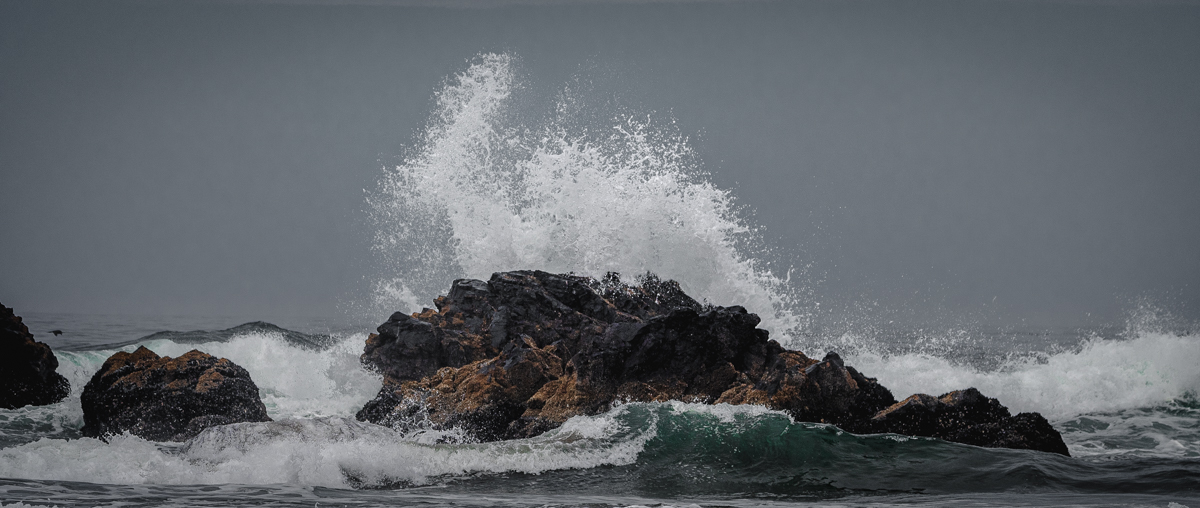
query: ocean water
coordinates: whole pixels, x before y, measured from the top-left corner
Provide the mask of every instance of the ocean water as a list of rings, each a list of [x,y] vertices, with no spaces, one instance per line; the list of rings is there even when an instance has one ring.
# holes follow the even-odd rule
[[[820,324],[803,271],[792,269],[786,254],[771,251],[726,191],[711,185],[685,139],[666,117],[593,107],[576,84],[564,86],[547,114],[524,111],[519,59],[509,54],[483,54],[439,89],[429,123],[400,163],[384,169],[368,203],[379,269],[369,298],[347,304],[353,315],[341,320],[240,324],[227,318],[92,316],[19,312],[37,338],[51,344],[73,389],[70,398],[50,406],[0,410],[0,506],[767,506],[801,504],[819,506],[1200,506],[1200,336],[1193,329],[1161,325],[1152,308],[1132,309],[1129,322],[1093,329],[862,327],[853,332]],[[487,278],[494,271],[531,268],[585,274],[653,272],[679,281],[688,293],[717,305],[740,304],[759,314],[774,339],[817,357],[830,349],[901,397],[975,386],[1015,411],[1041,411],[1061,432],[1073,457],[1018,450],[990,449],[895,435],[852,435],[830,426],[791,421],[787,415],[760,407],[675,403],[622,405],[604,414],[574,419],[537,438],[493,443],[468,443],[453,431],[398,431],[353,420],[354,413],[380,389],[380,379],[357,362],[370,326],[346,323],[381,322],[394,310],[418,311],[459,277]],[[108,355],[141,345],[171,357],[196,349],[231,360],[249,370],[274,421],[212,428],[186,443],[159,443],[124,434],[105,442],[81,436],[80,392]]]

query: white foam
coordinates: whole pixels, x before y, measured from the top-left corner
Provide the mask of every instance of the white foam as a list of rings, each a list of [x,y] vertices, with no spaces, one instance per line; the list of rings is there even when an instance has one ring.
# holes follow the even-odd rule
[[[1073,457],[1119,456],[1200,457],[1200,444],[1195,431],[1196,422],[1200,419],[1200,410],[1180,408],[1177,404],[1153,408],[1128,410],[1111,413],[1090,415],[1072,420],[1060,426]]]
[[[732,197],[706,180],[686,139],[673,130],[672,122],[655,122],[652,117],[618,117],[609,125],[577,127],[578,98],[567,92],[559,99],[556,118],[541,126],[515,124],[508,112],[519,84],[510,55],[484,55],[437,93],[437,108],[417,149],[400,166],[390,168],[369,200],[378,229],[375,246],[389,272],[377,286],[378,308],[418,310],[447,290],[451,277],[488,278],[494,271],[534,269],[599,276],[613,270],[629,277],[649,271],[679,282],[687,293],[716,305],[742,305],[761,316],[763,326],[779,336],[801,324],[786,282],[771,274],[748,250],[753,250],[751,228],[736,217]]]
[[[208,429],[180,449],[165,448],[131,435],[114,436],[108,444],[89,438],[71,440],[43,439],[36,442],[0,450],[0,477],[76,481],[115,484],[277,484],[281,483],[345,487],[348,477],[365,484],[407,483],[421,484],[443,476],[458,476],[480,472],[519,472],[536,474],[549,470],[632,464],[656,431],[654,423],[631,430],[619,421],[625,410],[619,408],[602,416],[573,418],[558,429],[531,439],[479,444],[433,444],[418,441],[387,428],[343,418],[284,419],[276,422],[235,424]]]
[[[198,344],[179,344],[169,340],[155,340],[142,344],[161,356],[176,357],[195,349],[217,357],[227,358],[247,370],[258,389],[271,418],[298,418],[353,414],[377,393],[381,385],[379,376],[364,370],[359,361],[366,334],[351,334],[337,337],[331,348],[316,350],[290,343],[280,333],[256,332],[232,337],[229,341]],[[86,384],[107,358],[119,350],[77,352],[55,352],[60,361],[59,372],[68,378],[72,387],[72,396],[64,403],[68,405],[53,411],[67,411],[83,420],[78,398]],[[131,345],[120,349],[129,353],[140,345]]]
[[[360,365],[359,358],[366,338],[365,334],[351,334],[339,337],[330,349],[315,350],[288,343],[280,333],[257,332],[233,337],[227,342],[214,342],[197,345],[164,341],[147,344],[155,353],[166,356],[179,356],[195,348],[214,356],[227,358],[248,371],[260,391],[260,395],[272,418],[299,418],[353,414],[377,393],[381,385],[380,377],[367,371]]]
[[[23,441],[39,436],[75,435],[83,425],[83,414],[80,397],[86,384],[110,355],[117,351],[53,351],[60,366],[55,370],[70,382],[70,395],[58,403],[42,406],[28,406],[0,413],[0,432],[5,438]],[[131,351],[135,347],[124,348]]]
[[[118,349],[87,351],[53,351],[59,363],[58,372],[69,380],[71,391],[70,398],[78,399],[87,383],[97,372],[107,358],[118,351],[132,352],[137,348],[136,344]]]
[[[1080,415],[1154,406],[1196,393],[1200,386],[1200,336],[1152,332],[1138,332],[1133,338],[1126,340],[1091,339],[1076,350],[1043,357],[1033,356],[1011,360],[995,370],[987,371],[956,363],[939,356],[917,353],[888,356],[870,352],[857,352],[846,356],[845,361],[867,375],[876,378],[901,398],[913,393],[937,394],[973,386],[986,395],[996,398],[1015,412],[1037,411],[1053,421]]]
[[[673,412],[679,414],[700,414],[716,418],[719,422],[728,424],[736,423],[741,419],[754,420],[764,415],[776,415],[791,420],[791,416],[784,412],[770,409],[765,406],[749,404],[741,405],[723,404],[703,404],[678,401],[663,402]]]

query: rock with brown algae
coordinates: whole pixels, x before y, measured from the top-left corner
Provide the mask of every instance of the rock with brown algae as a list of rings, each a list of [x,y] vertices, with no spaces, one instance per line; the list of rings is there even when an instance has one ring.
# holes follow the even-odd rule
[[[0,304],[0,408],[13,409],[29,405],[44,405],[56,403],[69,395],[69,381],[57,372],[58,362],[50,347],[46,344],[35,340],[20,316],[16,316],[13,309]]]
[[[899,404],[885,387],[848,366],[833,352],[818,361],[782,347],[757,326],[760,318],[741,307],[705,307],[683,293],[677,283],[646,276],[636,285],[623,284],[614,273],[602,279],[533,271],[496,272],[489,281],[455,280],[449,294],[435,300],[436,308],[411,315],[395,313],[367,341],[362,361],[383,375],[384,388],[357,414],[358,419],[392,426],[431,425],[437,428],[459,428],[484,441],[533,436],[558,426],[572,416],[602,413],[617,402],[682,400],[703,403],[757,404],[787,412],[798,421],[832,423],[852,432],[919,435],[984,446],[1034,449],[1066,454],[1060,435],[1037,414],[1012,416],[997,402],[970,390],[945,395],[927,413],[912,408],[911,398]]]
[[[81,432],[86,436],[97,437],[126,432],[154,441],[185,441],[209,427],[238,422],[259,422],[270,421],[256,386],[245,369],[224,358],[219,358],[194,350],[175,358],[161,357],[143,346],[132,353],[119,352],[109,357],[85,387],[81,398],[85,424]]]

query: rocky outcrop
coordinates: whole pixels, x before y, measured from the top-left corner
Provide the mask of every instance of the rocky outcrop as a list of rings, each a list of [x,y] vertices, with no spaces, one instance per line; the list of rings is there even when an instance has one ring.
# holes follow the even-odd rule
[[[851,425],[848,430],[860,432],[883,432],[930,437],[979,446],[1038,450],[1070,455],[1059,433],[1038,413],[1022,413],[1014,416],[996,399],[986,397],[974,388],[954,391],[937,397],[924,394],[916,394],[883,410],[867,421]]]
[[[0,408],[13,409],[29,405],[45,405],[58,402],[69,394],[69,381],[57,372],[58,362],[51,349],[47,344],[35,341],[21,317],[15,315],[14,310],[0,303]]]
[[[535,271],[495,273],[489,281],[455,280],[449,294],[435,300],[436,307],[412,315],[394,314],[367,341],[362,363],[383,373],[384,387],[358,414],[358,419],[396,427],[430,425],[436,428],[458,428],[483,441],[533,436],[555,427],[574,415],[599,414],[618,402],[683,400],[704,403],[757,404],[788,412],[798,421],[829,423],[857,433],[897,433],[932,437],[982,446],[1024,448],[1067,454],[1060,435],[1038,414],[1009,415],[1007,409],[972,388],[935,398],[918,394],[898,404],[889,390],[850,367],[834,352],[819,360],[783,348],[758,327],[759,318],[740,307],[704,307],[682,292],[677,283],[646,276],[636,285],[625,284],[613,273],[601,280]]]
[[[161,357],[143,346],[132,353],[119,352],[109,357],[85,387],[81,399],[84,416],[83,436],[97,437],[126,432],[154,441],[185,441],[208,427],[239,422],[257,422],[270,421],[255,385],[246,370],[228,360],[193,350],[176,358]]]
[[[444,367],[457,367],[494,357],[508,344],[524,344],[524,336],[543,347],[554,343],[574,355],[580,345],[603,333],[603,325],[618,322],[640,322],[676,309],[700,310],[700,304],[684,294],[675,281],[663,282],[652,276],[646,277],[641,286],[631,287],[621,283],[615,274],[601,281],[570,275],[554,275],[542,272],[511,272],[495,275],[490,282],[475,280],[455,280],[448,295],[435,299],[437,310],[427,309],[411,316],[396,312],[369,337],[362,357],[363,363],[381,372],[388,383],[421,379]]]

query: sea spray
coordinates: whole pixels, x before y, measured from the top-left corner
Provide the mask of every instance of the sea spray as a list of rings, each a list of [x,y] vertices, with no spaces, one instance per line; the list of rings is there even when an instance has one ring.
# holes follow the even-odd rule
[[[648,272],[679,281],[686,292],[710,304],[742,305],[763,317],[763,327],[784,343],[806,324],[797,285],[770,272],[755,229],[739,218],[731,195],[708,181],[687,141],[669,121],[619,112],[600,125],[582,120],[585,100],[568,89],[559,95],[548,119],[534,125],[524,125],[513,112],[514,94],[521,89],[513,57],[486,53],[436,93],[436,108],[417,145],[401,164],[387,170],[367,200],[377,232],[374,246],[385,272],[375,286],[376,313],[419,310],[447,289],[453,277],[488,278],[493,271],[532,269],[597,276],[613,271],[631,277]]]
[[[1020,342],[1045,343],[1047,336],[1009,337],[969,325],[951,330],[918,330],[909,348],[897,347],[897,330],[872,329],[827,335],[811,326],[816,307],[803,273],[778,276],[766,268],[779,258],[754,241],[759,230],[739,216],[732,195],[710,183],[687,140],[668,119],[622,111],[599,115],[575,84],[565,87],[541,120],[515,110],[529,103],[516,60],[510,55],[484,54],[435,93],[435,108],[424,130],[401,163],[387,169],[367,198],[382,272],[376,283],[374,314],[425,308],[458,277],[488,278],[492,272],[515,269],[538,269],[598,276],[612,270],[630,277],[648,271],[679,281],[686,292],[715,305],[742,305],[763,317],[762,326],[784,345],[817,356],[835,349],[862,372],[877,378],[900,398],[912,393],[939,393],[974,386],[1017,411],[1038,411],[1059,422],[1078,416],[1170,403],[1196,389],[1196,336],[1146,331],[1131,334],[1126,341],[1068,334],[1066,347],[1024,350]],[[865,316],[855,327],[879,317]]]
[[[917,392],[936,394],[967,387],[976,387],[989,396],[995,397],[1015,411],[1037,411],[1053,420],[1080,414],[1127,409],[1168,402],[1195,392],[1200,386],[1200,375],[1195,366],[1200,364],[1200,337],[1146,334],[1132,340],[1090,339],[1076,351],[1063,352],[1045,357],[1038,355],[1016,357],[994,370],[981,370],[944,357],[922,353],[892,355],[864,352],[846,358],[847,362],[877,378],[900,397]]]

